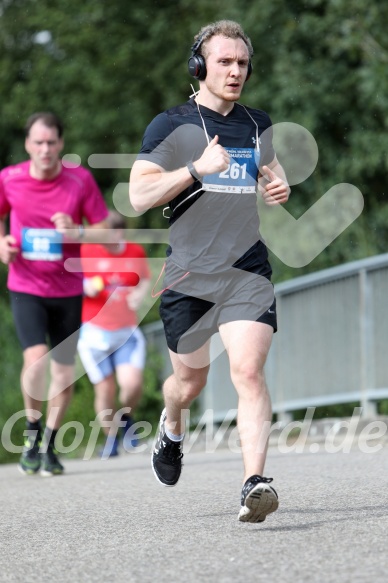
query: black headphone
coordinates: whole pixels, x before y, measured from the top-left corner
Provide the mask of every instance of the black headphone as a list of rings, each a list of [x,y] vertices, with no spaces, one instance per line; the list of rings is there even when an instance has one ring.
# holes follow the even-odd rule
[[[202,43],[204,39],[204,35],[197,40],[191,48],[192,54],[188,61],[188,70],[190,75],[196,79],[201,81],[205,79],[207,72],[206,67],[206,63],[204,57],[200,54],[198,52]],[[252,64],[250,58],[248,64],[247,75],[245,81],[247,81],[251,75],[253,69]]]

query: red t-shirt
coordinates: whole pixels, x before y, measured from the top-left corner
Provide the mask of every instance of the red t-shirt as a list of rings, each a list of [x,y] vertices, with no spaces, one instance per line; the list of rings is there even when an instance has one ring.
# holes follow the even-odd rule
[[[114,330],[128,326],[135,326],[137,322],[136,313],[129,308],[126,297],[130,292],[130,288],[135,286],[143,279],[150,279],[151,276],[145,251],[141,245],[126,242],[121,252],[115,254],[111,252],[103,245],[86,243],[81,246],[81,256],[82,268],[85,278],[91,278],[95,276],[100,276],[105,287],[94,297],[84,296],[82,315],[82,323],[89,322],[108,330]]]

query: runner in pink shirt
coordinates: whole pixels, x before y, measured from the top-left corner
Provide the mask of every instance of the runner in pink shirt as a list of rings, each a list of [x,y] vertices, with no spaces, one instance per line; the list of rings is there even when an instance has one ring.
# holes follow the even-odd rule
[[[81,167],[63,167],[60,157],[64,144],[62,123],[53,113],[35,113],[27,120],[25,147],[31,160],[3,169],[0,173],[0,260],[9,267],[8,286],[17,334],[23,350],[23,367],[21,377],[21,385],[26,412],[27,436],[18,468],[25,474],[55,475],[64,472],[54,447],[54,441],[73,391],[75,356],[81,318],[82,296],[82,273],[66,271],[66,259],[80,258],[80,242],[89,238],[91,230],[96,235],[95,229],[105,228],[108,210],[97,184],[89,171]],[[49,361],[51,377],[48,396],[46,428],[43,434],[41,426],[42,407],[45,396],[46,369]],[[7,235],[6,220],[9,215],[10,230]]]

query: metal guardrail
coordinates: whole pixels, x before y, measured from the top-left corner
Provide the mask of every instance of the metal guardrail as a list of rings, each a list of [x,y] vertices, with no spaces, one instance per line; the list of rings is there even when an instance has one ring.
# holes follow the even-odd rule
[[[278,312],[279,330],[275,335],[266,365],[266,375],[274,411],[280,419],[288,420],[294,410],[315,406],[355,402],[360,402],[364,417],[376,414],[376,401],[388,398],[388,253],[324,270],[275,285]],[[199,400],[199,413],[211,412],[216,423],[236,415],[237,397],[230,378],[227,356],[224,352],[212,362],[207,385]],[[163,375],[167,377],[171,370],[161,321],[143,327],[149,341],[163,357],[164,365]],[[219,349],[217,337],[212,345],[212,350],[215,354]]]

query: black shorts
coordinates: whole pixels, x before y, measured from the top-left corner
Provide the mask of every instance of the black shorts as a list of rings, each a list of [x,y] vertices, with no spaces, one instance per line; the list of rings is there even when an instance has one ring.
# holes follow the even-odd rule
[[[162,294],[159,312],[163,323],[168,347],[175,353],[188,354],[200,348],[211,336],[217,332],[220,324],[240,320],[256,321],[268,324],[277,330],[276,305],[273,288],[270,278],[272,273],[270,265],[267,261],[253,272],[232,268],[221,274],[185,274],[181,269],[170,263],[166,268],[165,289]]]
[[[51,358],[61,364],[74,364],[81,321],[82,301],[82,296],[78,296],[54,298],[46,298],[24,293],[10,291],[11,306],[18,338],[23,350],[39,344],[48,344],[51,349]]]

